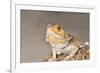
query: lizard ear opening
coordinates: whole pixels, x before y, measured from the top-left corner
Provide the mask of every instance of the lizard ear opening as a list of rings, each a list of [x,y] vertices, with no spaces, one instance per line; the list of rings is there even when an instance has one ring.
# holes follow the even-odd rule
[[[70,40],[72,39],[71,33],[70,35],[67,31],[66,34],[66,38],[67,36],[69,41]]]

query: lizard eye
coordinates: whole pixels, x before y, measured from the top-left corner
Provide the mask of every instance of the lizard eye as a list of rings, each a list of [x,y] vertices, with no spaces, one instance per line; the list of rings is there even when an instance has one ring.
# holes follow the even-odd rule
[[[60,31],[61,29],[61,27],[60,26],[56,24],[57,25],[54,25],[55,30]]]
[[[62,28],[59,27],[56,29],[60,30]]]

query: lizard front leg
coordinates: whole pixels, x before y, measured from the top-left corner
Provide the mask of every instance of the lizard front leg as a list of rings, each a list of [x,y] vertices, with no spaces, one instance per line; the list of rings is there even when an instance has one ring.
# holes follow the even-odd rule
[[[55,48],[52,48],[52,61],[56,61],[56,57],[57,53]]]
[[[52,57],[48,60],[51,61],[56,61],[56,57],[57,53],[55,48],[52,48]]]

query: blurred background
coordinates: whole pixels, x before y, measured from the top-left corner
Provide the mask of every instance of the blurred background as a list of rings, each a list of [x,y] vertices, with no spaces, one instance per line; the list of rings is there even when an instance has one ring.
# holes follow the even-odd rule
[[[20,53],[21,59],[21,63],[38,62],[40,62],[47,58],[51,55],[51,47],[45,40],[46,36],[46,32],[47,26],[48,24],[57,23],[61,25],[65,30],[66,31],[77,37],[83,42],[89,41],[89,13],[83,13],[67,12],[58,12],[46,11],[42,11],[26,10],[21,10],[21,49]]]

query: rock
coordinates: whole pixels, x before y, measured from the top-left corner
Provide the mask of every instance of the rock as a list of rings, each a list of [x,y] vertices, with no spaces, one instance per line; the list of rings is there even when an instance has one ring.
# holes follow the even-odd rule
[[[89,60],[90,58],[90,51],[89,46],[84,47],[86,48],[80,48],[74,56],[74,57],[67,61],[80,60]],[[57,55],[57,60],[55,61],[60,61],[64,60],[64,58],[69,54],[60,54],[62,55]],[[50,56],[49,58],[44,60],[46,62],[49,60],[47,59],[52,59]]]

